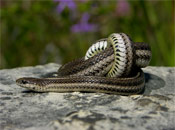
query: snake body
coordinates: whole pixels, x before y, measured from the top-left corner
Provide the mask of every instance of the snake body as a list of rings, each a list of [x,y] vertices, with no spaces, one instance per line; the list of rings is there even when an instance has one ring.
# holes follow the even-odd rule
[[[107,39],[102,39],[98,41],[89,48],[85,56],[85,57],[75,60],[64,65],[58,70],[58,77],[50,78],[33,78],[27,77],[21,78],[16,80],[16,83],[20,86],[34,91],[41,92],[64,92],[81,91],[94,92],[113,93],[117,94],[126,95],[137,94],[144,90],[144,86],[145,82],[143,70],[142,72],[141,67],[146,67],[149,63],[151,59],[151,50],[148,44],[144,43],[137,43],[133,42],[126,34],[122,33],[115,33],[110,35]]]

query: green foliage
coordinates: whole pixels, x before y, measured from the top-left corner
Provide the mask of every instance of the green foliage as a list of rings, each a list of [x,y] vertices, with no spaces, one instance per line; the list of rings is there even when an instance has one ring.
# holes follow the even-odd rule
[[[118,5],[119,5],[118,1],[89,1],[87,0],[83,2],[79,1],[74,1],[76,5],[75,11],[70,10],[67,6],[62,12],[58,12],[57,7],[62,2],[46,1],[29,1],[19,1],[15,2],[11,1],[3,1],[1,7],[1,30],[0,45],[1,49],[0,56],[0,68],[10,68],[20,66],[43,64],[51,62],[65,63],[73,59],[84,56],[85,53],[89,46],[97,40],[106,37],[115,32],[123,32],[129,35],[133,41],[140,42],[146,42],[151,46],[153,55],[152,58],[151,65],[166,66],[175,66],[175,55],[174,48],[175,50],[174,37],[174,10],[173,1],[138,1],[140,2],[132,1],[128,1],[129,7],[127,7],[129,11],[126,10],[126,14],[121,14],[117,12]],[[82,16],[84,13],[88,13],[90,17],[88,22],[97,25],[98,29],[95,31],[74,32],[70,29],[80,21]]]

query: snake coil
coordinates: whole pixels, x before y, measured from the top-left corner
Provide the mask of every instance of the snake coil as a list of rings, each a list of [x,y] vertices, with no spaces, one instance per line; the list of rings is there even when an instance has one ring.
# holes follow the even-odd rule
[[[151,54],[150,47],[145,43],[133,43],[131,39],[126,34],[122,33],[114,33],[109,36],[108,39],[102,39],[98,41],[89,48],[87,52],[86,51],[85,60],[86,60],[103,51],[107,48],[107,47],[112,46],[114,50],[114,60],[113,64],[108,73],[107,76],[112,77],[118,77],[125,76],[129,75],[133,66],[133,64],[134,62],[136,67],[142,68],[148,66],[151,59]],[[140,48],[135,48],[135,46],[142,47],[141,51]],[[134,55],[136,55],[136,57],[134,60]],[[145,49],[144,47],[145,45]]]

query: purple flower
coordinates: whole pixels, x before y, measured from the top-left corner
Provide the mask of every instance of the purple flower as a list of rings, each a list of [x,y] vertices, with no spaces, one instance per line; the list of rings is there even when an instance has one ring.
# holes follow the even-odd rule
[[[74,11],[76,9],[76,5],[74,1],[72,0],[54,0],[54,2],[59,2],[59,4],[58,4],[56,9],[58,13],[61,13],[66,7],[66,6],[72,11]]]
[[[127,0],[119,0],[117,3],[116,12],[118,16],[125,16],[129,14],[130,10],[130,6]]]
[[[88,23],[88,22],[90,15],[88,13],[84,13],[79,23],[72,26],[71,29],[72,32],[92,32],[97,31],[97,25]]]

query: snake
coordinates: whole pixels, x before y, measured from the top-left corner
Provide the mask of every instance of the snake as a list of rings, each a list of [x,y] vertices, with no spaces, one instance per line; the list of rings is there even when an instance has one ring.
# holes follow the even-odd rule
[[[84,57],[74,60],[63,65],[59,68],[56,77],[41,78],[27,77],[23,77],[16,80],[16,84],[24,88],[37,92],[88,92],[105,93],[123,95],[128,95],[139,94],[143,92],[145,88],[145,78],[143,70],[141,68],[148,66],[151,60],[152,55],[150,46],[146,43],[142,42],[133,42],[131,38],[127,34],[123,33],[113,33],[106,38],[101,39],[97,41],[89,48]]]

